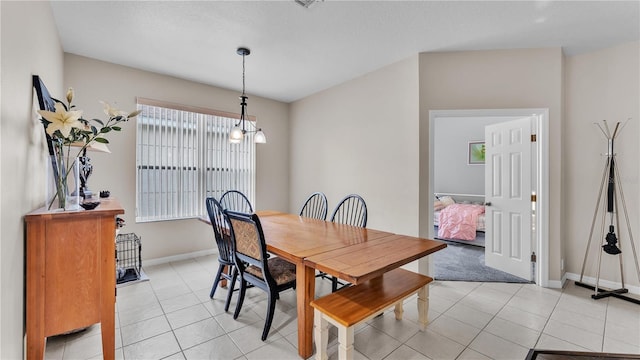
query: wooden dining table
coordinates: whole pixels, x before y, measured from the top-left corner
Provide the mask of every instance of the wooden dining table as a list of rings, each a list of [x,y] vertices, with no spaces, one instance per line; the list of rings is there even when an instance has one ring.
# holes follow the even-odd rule
[[[309,304],[315,297],[315,271],[319,270],[353,284],[358,284],[379,276],[388,271],[422,258],[446,247],[445,243],[427,239],[395,234],[383,231],[341,224],[274,211],[257,211],[262,225],[268,251],[287,260],[296,265],[296,282],[298,329],[298,353],[303,358],[309,358],[313,353],[313,309]]]

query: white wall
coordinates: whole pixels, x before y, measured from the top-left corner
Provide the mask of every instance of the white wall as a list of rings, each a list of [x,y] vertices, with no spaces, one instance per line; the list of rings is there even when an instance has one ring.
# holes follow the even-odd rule
[[[417,55],[369,74],[291,104],[291,132],[290,211],[297,212],[307,196],[316,191],[324,191],[329,200],[329,214],[341,198],[350,193],[358,193],[365,199],[370,214],[367,227],[410,235],[418,235],[418,96]]]
[[[429,110],[477,109],[524,108],[549,108],[550,136],[549,141],[551,161],[549,165],[550,176],[549,267],[550,280],[560,281],[562,276],[560,265],[562,257],[562,203],[560,199],[562,192],[562,150],[561,146],[563,105],[563,55],[560,48],[549,49],[529,49],[426,53],[420,54],[420,97],[421,101],[420,120],[420,205],[422,214],[427,214],[429,167]],[[427,217],[421,215],[420,234],[426,236],[429,230]]]
[[[65,87],[73,87],[75,91],[74,102],[78,109],[84,110],[84,117],[104,118],[102,106],[98,101],[104,100],[123,110],[132,111],[136,108],[136,96],[181,104],[239,113],[239,92],[218,88],[70,54],[65,54],[64,60],[65,74]],[[133,232],[142,237],[143,267],[145,259],[154,259],[215,248],[212,231],[205,223],[194,219],[135,224],[136,122],[132,120],[122,126],[122,132],[109,135],[111,154],[95,153],[90,154],[94,170],[89,182],[90,188],[96,191],[107,189],[120,200],[125,210],[123,217],[127,224],[122,232]],[[288,104],[249,95],[250,114],[257,116],[258,122],[268,136],[268,144],[257,144],[256,209],[271,209],[287,211],[289,203],[288,181],[289,173],[288,150]]]
[[[615,153],[635,243],[636,251],[640,251],[639,160],[640,149],[638,138],[640,131],[640,49],[638,41],[590,53],[566,58],[567,110],[563,141],[564,166],[563,175],[567,184],[562,199],[565,204],[565,234],[566,272],[580,275],[581,271],[605,161],[603,154],[607,152],[607,141],[594,124],[606,120],[612,125],[619,121],[623,122],[631,118],[615,142]],[[621,229],[616,226],[616,233],[623,236],[619,239],[623,251],[625,283],[638,286],[638,279],[624,220],[621,215]],[[604,254],[602,261],[602,278],[616,282],[620,282],[620,271],[617,257]],[[584,276],[596,277],[597,256],[604,237],[597,234],[592,242]]]
[[[479,117],[472,118],[463,117],[443,117],[434,119],[434,192],[439,193],[449,193],[482,195],[486,192],[484,187],[485,173],[485,164],[468,164],[468,143],[472,141],[484,141],[484,130],[485,126],[507,120],[503,118]]]
[[[23,215],[45,204],[45,180],[42,175],[47,167],[47,151],[43,128],[33,111],[38,105],[32,89],[32,74],[40,75],[50,91],[61,91],[63,75],[63,54],[49,2],[11,2],[1,1],[0,5],[1,21],[1,68],[0,181],[0,280],[0,359],[23,359],[24,285],[24,236]]]

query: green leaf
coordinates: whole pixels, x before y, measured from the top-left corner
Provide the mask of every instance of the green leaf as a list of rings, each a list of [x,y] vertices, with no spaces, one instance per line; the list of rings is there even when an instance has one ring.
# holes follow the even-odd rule
[[[111,131],[111,128],[109,127],[104,127],[100,129],[100,133],[107,133]]]
[[[103,126],[104,126],[104,122],[102,120],[98,119],[91,119],[94,121],[98,123]]]
[[[121,127],[116,126],[112,126],[111,128],[116,131],[121,131]]]
[[[107,144],[110,142],[107,139],[99,137],[98,137],[94,139],[94,141],[105,144]]]

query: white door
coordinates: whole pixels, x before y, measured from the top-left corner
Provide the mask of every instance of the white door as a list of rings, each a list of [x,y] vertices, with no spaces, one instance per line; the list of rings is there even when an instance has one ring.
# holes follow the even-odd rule
[[[531,281],[531,239],[532,235],[531,216],[531,196],[532,192],[531,169],[531,130],[533,118],[529,117],[485,126],[485,181],[486,225],[485,265]]]

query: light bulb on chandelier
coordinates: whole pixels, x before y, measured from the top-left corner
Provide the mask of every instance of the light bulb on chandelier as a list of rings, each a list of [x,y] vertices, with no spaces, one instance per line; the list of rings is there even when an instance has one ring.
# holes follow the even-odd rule
[[[253,139],[255,143],[266,143],[266,136],[260,128],[256,128],[252,122],[246,119],[248,115],[246,110],[248,98],[245,93],[245,57],[250,54],[250,49],[241,47],[237,49],[237,54],[242,56],[243,60],[242,75],[242,95],[240,96],[241,114],[239,120],[231,130],[229,134],[229,141],[232,143],[240,143],[244,138],[245,134],[250,133],[254,133]],[[247,121],[254,130],[248,130],[245,124]]]

